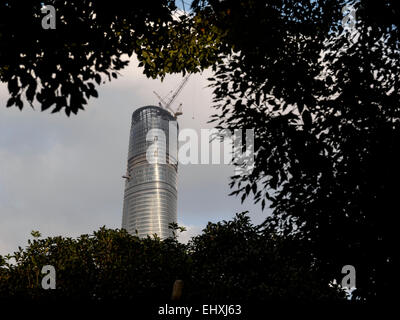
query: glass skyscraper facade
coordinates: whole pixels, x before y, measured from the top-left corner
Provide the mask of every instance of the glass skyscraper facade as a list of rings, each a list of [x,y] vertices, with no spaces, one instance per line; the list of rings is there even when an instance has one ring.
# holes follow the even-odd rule
[[[133,112],[129,143],[128,160],[123,209],[122,227],[132,234],[136,234],[140,237],[155,234],[163,239],[172,235],[172,231],[167,227],[170,223],[177,222],[177,158],[176,154],[178,127],[175,118],[165,109],[155,106],[144,106]]]

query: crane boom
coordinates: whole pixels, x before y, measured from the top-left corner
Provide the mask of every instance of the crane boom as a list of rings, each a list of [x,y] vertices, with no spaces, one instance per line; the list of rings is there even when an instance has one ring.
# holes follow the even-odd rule
[[[165,107],[166,103],[162,97],[155,91],[152,92],[159,98],[157,99],[159,99],[162,106]]]
[[[180,115],[182,115],[182,104],[180,104],[176,111],[172,110],[170,106],[174,101],[179,94],[180,93],[187,82],[191,74],[187,74],[182,81],[176,90],[168,101],[165,101],[156,91],[152,91],[157,97],[160,101],[160,103],[159,103],[161,107],[168,110],[173,114],[175,118]]]
[[[169,107],[176,98],[183,88],[187,82],[190,76],[190,74],[187,74],[175,92],[167,103],[166,107]]]

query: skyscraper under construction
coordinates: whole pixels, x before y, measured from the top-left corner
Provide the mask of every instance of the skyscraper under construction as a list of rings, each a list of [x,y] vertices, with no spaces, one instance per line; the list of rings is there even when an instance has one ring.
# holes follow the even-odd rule
[[[132,234],[136,234],[140,237],[155,234],[163,239],[171,235],[172,231],[168,227],[170,223],[177,222],[177,172],[178,166],[176,152],[178,136],[178,128],[175,116],[165,109],[157,106],[144,106],[133,112],[129,143],[128,160],[125,189],[123,209],[122,227]]]

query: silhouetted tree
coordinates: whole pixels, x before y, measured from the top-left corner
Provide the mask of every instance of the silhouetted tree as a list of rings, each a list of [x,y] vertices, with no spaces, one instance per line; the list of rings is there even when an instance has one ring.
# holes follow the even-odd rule
[[[40,0],[25,2],[8,0],[0,2],[0,81],[7,83],[10,96],[7,103],[7,107],[15,105],[22,110],[24,98],[33,106],[37,100],[43,111],[52,108],[52,112],[57,112],[63,109],[67,115],[75,114],[87,104],[87,99],[98,96],[96,86],[108,79],[117,78],[119,70],[127,66],[131,55],[135,53],[147,76],[163,76],[168,72],[180,72],[183,68],[192,73],[210,65],[216,58],[214,43],[216,36],[210,38],[210,32],[205,33],[204,25],[177,13],[175,3],[171,0],[127,1],[117,0],[112,3],[86,0],[72,1],[48,0],[46,5],[52,5],[56,10],[56,29],[42,29],[42,21],[47,15],[40,10],[45,6]]]
[[[329,282],[322,277],[318,266],[315,262],[307,247],[293,235],[277,235],[271,228],[252,225],[246,213],[240,213],[233,220],[214,223],[209,223],[201,235],[192,238],[189,244],[189,251],[192,263],[192,269],[190,281],[185,285],[188,295],[192,300],[217,301],[223,299],[229,301],[265,301],[269,300],[284,301],[337,301],[345,296],[336,286],[329,286]]]
[[[0,298],[57,299],[112,300],[117,299],[140,300],[151,299],[155,300],[168,299],[171,293],[172,285],[176,279],[187,278],[188,266],[185,245],[181,244],[172,238],[162,241],[158,238],[149,238],[141,239],[130,235],[124,230],[111,230],[104,227],[90,235],[83,235],[76,239],[60,237],[51,237],[44,239],[36,238],[28,241],[28,245],[25,249],[21,248],[13,254],[0,259]],[[56,271],[56,290],[43,290],[41,283],[44,276],[41,271],[44,265],[53,265]]]
[[[337,287],[331,286],[319,276],[319,271],[312,258],[295,238],[275,235],[269,230],[252,225],[245,214],[239,214],[231,221],[225,221],[214,224],[209,223],[202,234],[192,239],[188,245],[178,242],[176,237],[161,240],[156,237],[139,238],[128,234],[125,230],[114,230],[102,228],[91,235],[82,235],[76,239],[60,237],[51,237],[43,239],[38,234],[34,234],[34,239],[28,241],[28,246],[0,259],[0,299],[21,299],[45,301],[49,299],[62,301],[68,299],[96,301],[101,300],[166,301],[170,299],[174,280],[183,280],[184,286],[181,300],[185,302],[212,301],[238,301],[242,303],[268,300],[331,301],[338,301],[345,296]],[[43,290],[41,283],[44,276],[41,272],[44,265],[53,265],[56,272],[56,290]]]
[[[252,173],[234,176],[232,182],[233,194],[240,195],[243,200],[251,195],[264,206],[268,203],[273,211],[273,216],[265,221],[280,231],[297,233],[325,272],[321,277],[341,279],[341,267],[348,264],[356,266],[357,276],[354,298],[387,299],[395,288],[396,232],[395,214],[399,209],[397,198],[400,177],[399,162],[400,129],[399,30],[400,12],[396,1],[234,1],[196,1],[197,10],[207,12],[224,35],[223,41],[232,47],[233,51],[214,67],[215,75],[212,79],[215,106],[220,112],[212,119],[222,128],[255,128],[255,142],[256,164]],[[355,17],[354,26],[348,30],[342,27],[348,17],[342,15],[354,4]]]

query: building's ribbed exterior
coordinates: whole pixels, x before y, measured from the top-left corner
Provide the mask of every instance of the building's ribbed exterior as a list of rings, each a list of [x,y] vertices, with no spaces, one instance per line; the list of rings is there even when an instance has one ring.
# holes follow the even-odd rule
[[[156,234],[163,239],[171,235],[172,231],[168,227],[169,223],[177,222],[177,163],[174,154],[169,154],[169,145],[175,144],[174,149],[177,144],[177,129],[170,132],[171,121],[177,121],[167,110],[154,106],[146,106],[138,109],[133,113],[129,144],[128,161],[128,173],[129,179],[126,180],[123,211],[122,227],[132,234],[136,234],[140,237]],[[153,136],[147,133],[152,129],[160,129],[165,133],[166,143],[166,150],[158,150],[156,155],[166,154],[166,163],[149,163],[146,154],[149,149],[157,144],[162,137],[158,137],[157,130],[152,130]]]

